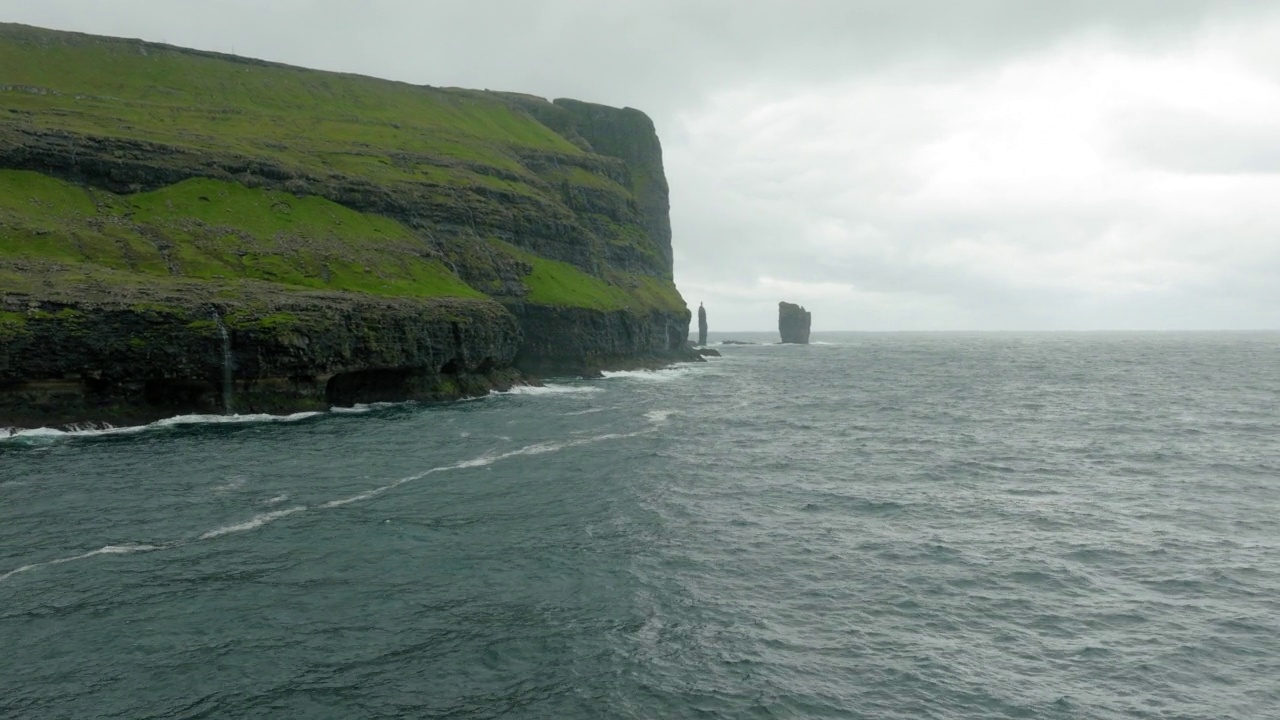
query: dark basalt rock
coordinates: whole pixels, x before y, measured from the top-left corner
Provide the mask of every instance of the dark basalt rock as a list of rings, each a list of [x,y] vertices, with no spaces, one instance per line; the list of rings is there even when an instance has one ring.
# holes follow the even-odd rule
[[[687,345],[689,315],[658,311],[638,312],[623,310],[606,312],[574,308],[555,308],[541,305],[512,303],[507,306],[524,330],[524,338],[514,362],[516,369],[534,376],[597,376],[601,370],[657,367],[674,362],[697,362],[703,359]]]
[[[11,295],[0,310],[23,317],[22,332],[0,331],[0,426],[63,425],[82,422],[137,423],[177,414],[225,412],[222,322],[229,342],[232,409],[240,413],[274,413],[326,409],[330,406],[389,400],[444,400],[489,393],[489,389],[507,387],[519,378],[511,366],[523,338],[515,316],[489,300],[371,298],[338,293],[286,293],[263,284],[243,299],[227,300],[192,285],[185,297],[165,297],[165,310],[133,298],[97,297],[88,288],[74,294],[75,303],[42,301],[19,306]]]
[[[707,314],[704,306],[700,303],[698,311],[698,317],[699,335],[698,346],[704,346],[707,344],[708,329]]]
[[[783,301],[779,305],[779,330],[782,344],[808,344],[810,339],[811,313],[807,311],[801,306]]]

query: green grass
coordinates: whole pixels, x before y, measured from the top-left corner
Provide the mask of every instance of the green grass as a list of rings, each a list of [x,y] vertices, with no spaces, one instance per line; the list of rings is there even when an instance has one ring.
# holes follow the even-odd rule
[[[92,271],[102,268],[139,276],[171,276],[208,280],[258,279],[296,288],[352,291],[378,295],[416,297],[482,297],[427,252],[421,240],[401,224],[387,218],[356,212],[321,198],[250,188],[221,181],[194,179],[154,192],[123,196],[83,188],[27,171],[0,170],[0,257],[50,260]]]
[[[232,328],[246,330],[252,329],[261,331],[285,329],[301,326],[302,322],[297,316],[290,313],[280,312],[263,315],[259,315],[246,311],[228,315],[225,319],[226,325]]]
[[[498,98],[476,91],[420,87],[391,81],[253,62],[144,45],[133,41],[78,36],[0,24],[0,85],[41,88],[43,95],[19,89],[0,93],[0,105],[26,114],[27,121],[45,129],[158,142],[209,153],[258,157],[318,173],[354,171],[377,182],[434,180],[463,186],[477,181],[475,176],[451,172],[447,166],[470,163],[489,166],[536,179],[519,161],[521,151],[535,150],[574,155],[583,152],[564,138]],[[392,162],[391,155],[417,156],[418,162]]]
[[[563,185],[633,201],[634,191],[586,168],[601,162],[494,93],[423,87],[365,77],[282,66],[115,39],[73,35],[0,23],[0,89],[0,126],[0,141],[22,144],[43,133],[60,130],[87,149],[91,138],[122,139],[166,146],[203,167],[251,159],[309,179],[287,187],[320,194],[344,175],[380,189],[411,188],[405,196],[490,204],[494,214],[504,211],[491,191],[529,197],[577,219],[586,253],[599,257],[604,244],[634,246],[661,267],[660,255],[640,225],[567,210]],[[390,219],[355,211],[324,199],[253,187],[258,183],[195,179],[147,193],[115,194],[59,181],[36,173],[0,170],[0,260],[56,262],[56,280],[37,279],[11,265],[0,268],[0,289],[32,294],[49,282],[92,283],[131,288],[213,281],[229,299],[243,281],[264,281],[292,288],[415,297],[484,297],[449,270],[408,227]],[[597,278],[567,264],[541,258],[504,245],[532,268],[525,280],[531,302],[585,308],[686,308],[670,281],[603,270]],[[648,181],[643,169],[634,169],[637,188]]]
[[[522,279],[529,292],[527,299],[534,303],[553,306],[585,308],[609,311],[628,309],[638,311],[649,309],[658,309],[680,312],[688,310],[685,303],[672,283],[654,277],[612,272],[608,281],[587,274],[567,263],[540,257],[501,241],[490,240],[499,250],[529,265],[530,270]]]

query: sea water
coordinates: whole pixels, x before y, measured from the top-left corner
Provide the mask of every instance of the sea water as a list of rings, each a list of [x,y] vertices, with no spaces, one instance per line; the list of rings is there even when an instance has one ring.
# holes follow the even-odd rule
[[[563,382],[456,404],[363,406],[321,415],[184,417],[141,428],[10,434],[0,449],[0,717],[901,718],[1275,718],[1280,697],[1280,334],[814,334],[819,344],[728,346],[708,364]]]

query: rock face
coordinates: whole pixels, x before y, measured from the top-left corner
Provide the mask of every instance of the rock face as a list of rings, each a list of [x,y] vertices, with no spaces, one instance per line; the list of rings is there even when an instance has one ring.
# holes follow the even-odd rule
[[[801,306],[783,301],[779,305],[779,331],[782,343],[793,344],[808,344],[810,339],[811,313],[807,311]]]
[[[223,299],[193,287],[182,305],[125,303],[110,297],[78,292],[74,304],[49,300],[13,313],[6,304],[0,317],[23,317],[21,332],[12,321],[0,325],[0,420],[17,426],[94,421],[114,423],[146,421],[181,412],[219,413],[225,409],[227,370],[232,380],[229,397],[237,413],[287,412],[366,402],[412,399],[448,399],[510,385],[518,376],[510,369],[523,338],[516,318],[492,302],[469,299],[441,300],[429,306],[401,299],[351,297],[340,294],[271,295],[273,288],[260,288],[255,302],[271,296],[275,312],[267,316],[248,312],[244,301]]]
[[[698,346],[704,346],[707,344],[708,328],[707,315],[704,306],[700,303],[698,314],[698,321],[699,335]]]
[[[524,373],[549,376],[697,358],[686,348],[691,314],[673,283],[668,190],[654,124],[639,110],[513,94],[421,87],[147,43],[0,24],[0,107],[0,225],[0,427],[146,419],[175,413],[225,411],[227,393],[236,412],[281,412],[381,400],[459,397],[505,386]],[[118,81],[105,93],[97,68],[109,63]]]

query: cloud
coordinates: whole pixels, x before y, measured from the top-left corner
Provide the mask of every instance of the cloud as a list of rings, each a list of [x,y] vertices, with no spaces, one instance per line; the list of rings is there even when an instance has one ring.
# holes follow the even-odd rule
[[[760,86],[723,93],[684,115],[675,169],[704,194],[674,208],[677,224],[699,239],[677,253],[677,277],[696,279],[708,302],[739,273],[787,281],[842,282],[854,291],[883,293],[879,311],[832,291],[813,298],[816,325],[826,328],[975,328],[1274,327],[1280,319],[1273,291],[1264,290],[1257,277],[1280,266],[1280,221],[1273,209],[1280,179],[1267,165],[1280,99],[1280,88],[1262,69],[1252,68],[1210,43],[1162,53],[1141,53],[1112,38],[1082,37],[940,82],[876,76],[808,86]],[[908,321],[882,309],[916,305],[927,295],[935,308]],[[1235,299],[1244,286],[1256,293],[1243,301]],[[1218,315],[1186,310],[1222,307]]]
[[[1273,2],[1237,0],[1085,0],[1051,3],[1016,0],[799,0],[748,4],[734,0],[573,0],[444,2],[303,0],[216,0],[0,1],[0,18],[68,29],[129,36],[422,83],[513,90],[639,107],[653,116],[663,140],[672,197],[677,282],[690,302],[706,301],[714,328],[770,328],[781,298],[808,304],[817,329],[1023,329],[1280,327],[1280,221],[1272,208],[1280,186],[1280,11]]]

